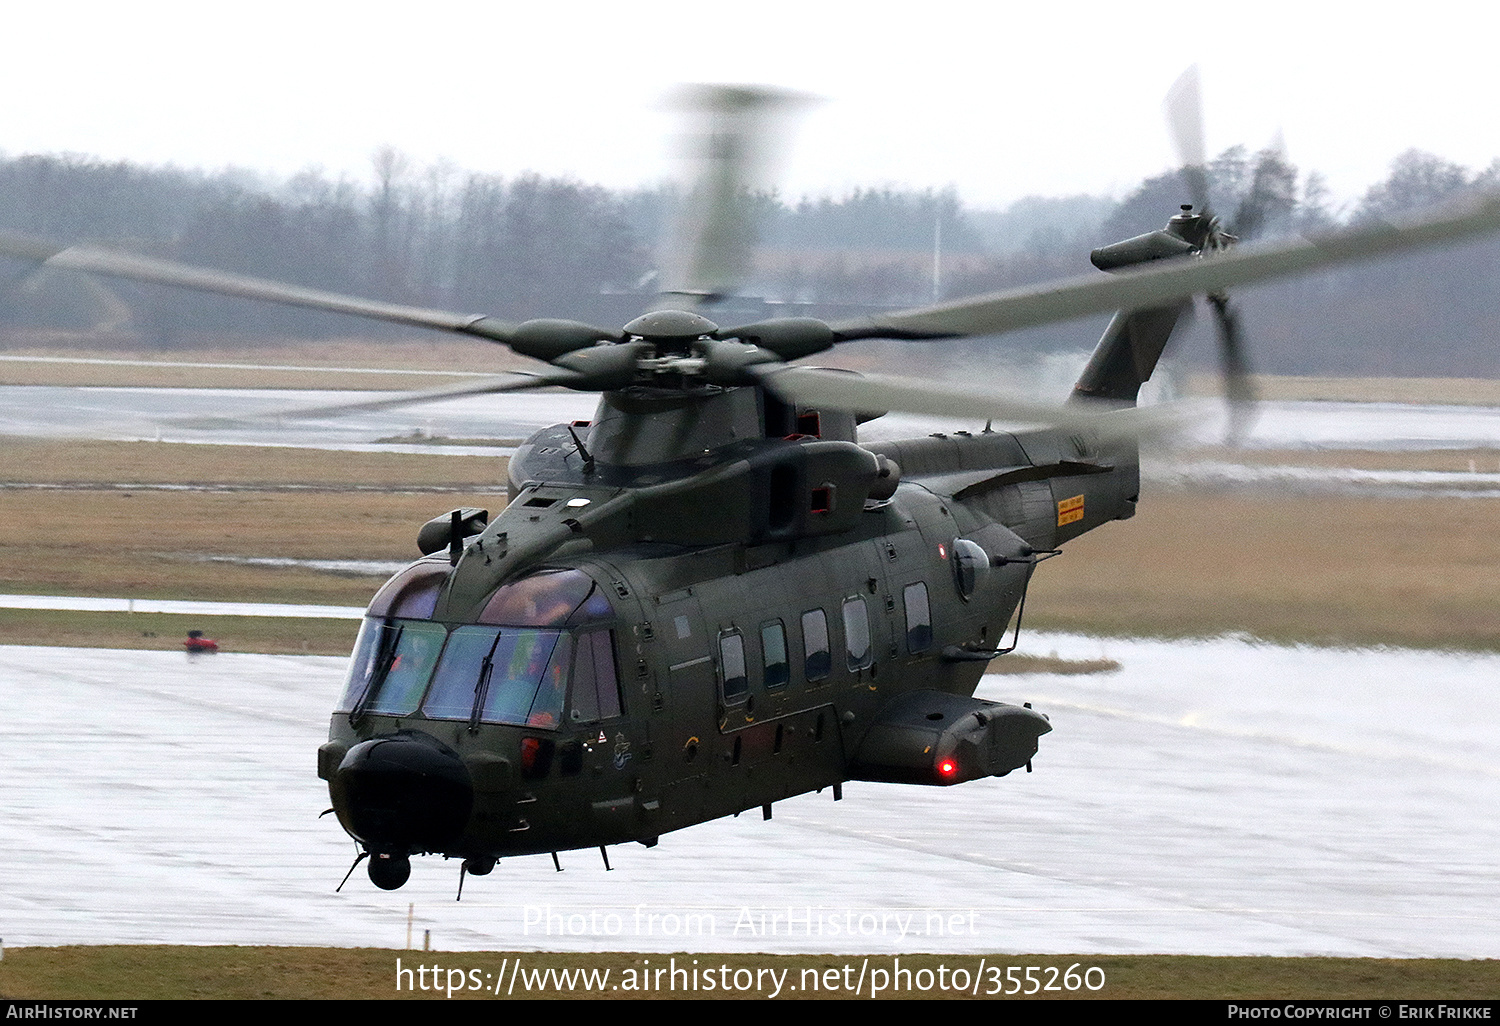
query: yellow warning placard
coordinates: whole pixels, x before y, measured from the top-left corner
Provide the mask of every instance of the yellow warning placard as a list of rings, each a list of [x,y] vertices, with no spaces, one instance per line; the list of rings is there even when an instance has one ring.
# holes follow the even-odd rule
[[[1058,510],[1057,525],[1062,526],[1083,519],[1084,515],[1085,500],[1083,494],[1057,502]]]

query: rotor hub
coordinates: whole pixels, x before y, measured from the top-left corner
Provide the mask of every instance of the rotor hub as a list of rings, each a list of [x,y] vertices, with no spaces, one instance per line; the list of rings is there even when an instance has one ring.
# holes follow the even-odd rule
[[[718,325],[701,315],[679,310],[657,310],[638,317],[624,326],[625,333],[651,342],[685,342],[709,336],[718,331]]]

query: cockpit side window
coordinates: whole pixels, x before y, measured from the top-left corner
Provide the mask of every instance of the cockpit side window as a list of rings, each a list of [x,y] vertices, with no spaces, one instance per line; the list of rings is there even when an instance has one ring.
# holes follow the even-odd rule
[[[527,726],[555,730],[561,725],[565,697],[568,684],[570,659],[572,648],[566,636],[553,645],[551,656],[540,679],[526,719]]]
[[[388,622],[377,618],[365,618],[362,623],[354,648],[345,680],[343,695],[335,709],[335,713],[350,713],[363,696],[375,669],[387,628]]]
[[[610,631],[595,631],[578,636],[574,660],[570,719],[577,723],[590,723],[621,716],[622,706]]]

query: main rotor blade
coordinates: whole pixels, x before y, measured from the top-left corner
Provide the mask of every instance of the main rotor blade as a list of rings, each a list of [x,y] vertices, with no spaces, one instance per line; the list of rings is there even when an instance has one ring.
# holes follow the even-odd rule
[[[681,88],[671,100],[693,118],[686,141],[687,157],[698,166],[668,243],[666,303],[674,308],[690,307],[739,290],[748,275],[755,228],[747,219],[746,193],[757,184],[773,157],[785,114],[809,102],[809,98],[793,92],[757,86],[694,86]]]
[[[554,386],[565,386],[580,381],[585,375],[559,369],[538,374],[518,373],[486,378],[471,383],[403,393],[385,398],[314,406],[295,407],[239,418],[196,418],[179,422],[185,427],[218,428],[248,424],[294,420],[335,418],[354,413],[396,408],[470,396],[511,392]]]
[[[1214,253],[1201,258],[1162,261],[1146,267],[1105,276],[1089,275],[1041,286],[998,292],[927,307],[830,322],[838,342],[869,338],[934,339],[999,333],[1118,309],[1131,310],[1160,305],[1192,296],[1316,269],[1442,243],[1500,229],[1500,194],[1484,194],[1426,215],[1272,243],[1238,246],[1226,253]]]
[[[776,365],[760,365],[749,369],[762,385],[789,403],[851,411],[895,411],[934,416],[1076,428],[1089,428],[1109,434],[1134,435],[1156,432],[1179,423],[1185,412],[1175,407],[1118,408],[1089,403],[1047,404],[945,384],[920,383],[889,377],[860,375],[834,369]]]
[[[9,232],[0,232],[0,254],[34,262],[42,267],[66,269],[217,294],[364,317],[399,324],[457,332],[504,343],[512,341],[515,327],[482,315],[470,315],[376,301],[232,273],[85,246],[66,247]]]
[[[1061,411],[1060,405],[1039,403],[990,392],[982,392],[935,383],[916,384],[909,379],[853,373],[836,369],[769,364],[752,367],[749,371],[765,386],[785,401],[806,406],[823,406],[852,412],[897,411],[938,416],[968,417],[980,420],[999,419],[1015,422],[1047,422],[1057,418]]]

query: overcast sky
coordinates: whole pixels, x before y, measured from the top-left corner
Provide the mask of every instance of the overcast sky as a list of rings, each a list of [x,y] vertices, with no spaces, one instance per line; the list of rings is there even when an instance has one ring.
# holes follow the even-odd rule
[[[230,5],[139,0],[134,3],[9,4],[0,57],[0,152],[64,152],[213,169],[233,164],[287,175],[310,165],[367,180],[374,148],[393,144],[422,165],[445,158],[465,169],[512,175],[527,170],[619,187],[657,182],[670,170],[662,96],[679,82],[768,82],[823,98],[801,121],[782,171],[783,193],[839,194],[857,184],[953,188],[972,206],[1002,206],[1027,194],[1120,193],[1173,163],[1161,113],[1162,96],[1189,63],[1201,65],[1211,153],[1236,143],[1259,149],[1280,130],[1295,164],[1322,171],[1342,200],[1359,195],[1405,148],[1420,147],[1478,170],[1500,154],[1493,16],[1482,5],[1427,1],[1386,20],[1368,3],[1078,3],[1039,4],[786,0],[725,4],[655,0],[604,3],[338,2],[264,0]]]

